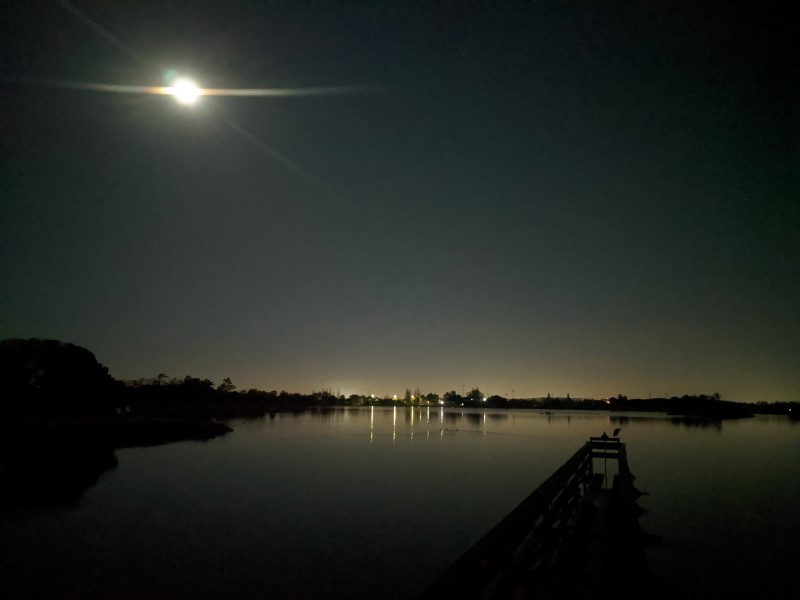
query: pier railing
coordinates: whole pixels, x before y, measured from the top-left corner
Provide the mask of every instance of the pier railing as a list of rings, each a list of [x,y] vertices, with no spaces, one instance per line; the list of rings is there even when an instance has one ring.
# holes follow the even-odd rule
[[[604,437],[591,438],[553,474],[438,578],[422,597],[492,598],[506,595],[516,582],[546,579],[548,573],[569,549],[569,539],[584,496],[591,487],[603,487],[604,474],[593,472],[593,458],[618,459],[620,473],[628,473],[625,458],[625,445],[620,443],[619,438]]]

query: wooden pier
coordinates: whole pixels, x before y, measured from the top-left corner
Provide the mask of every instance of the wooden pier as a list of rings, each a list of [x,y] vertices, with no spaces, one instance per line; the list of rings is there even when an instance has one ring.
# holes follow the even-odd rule
[[[508,515],[434,581],[420,598],[541,598],[545,599],[646,598],[663,598],[662,588],[646,566],[645,550],[649,537],[639,528],[638,519],[643,512],[636,502],[639,492],[635,489],[627,461],[626,446],[617,438],[604,435],[600,437],[592,437],[561,467]]]

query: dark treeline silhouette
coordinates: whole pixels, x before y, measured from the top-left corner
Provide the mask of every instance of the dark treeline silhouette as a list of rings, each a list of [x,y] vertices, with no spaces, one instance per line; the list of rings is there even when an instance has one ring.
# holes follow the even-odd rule
[[[189,376],[171,379],[162,374],[155,378],[124,383],[114,379],[89,350],[76,345],[54,340],[30,339],[10,339],[0,341],[0,384],[3,390],[3,420],[47,421],[52,422],[78,419],[99,418],[123,415],[131,419],[136,416],[192,418],[224,418],[257,416],[269,412],[345,404],[345,400],[327,391],[304,394],[256,390],[238,391],[229,377],[216,387],[211,380]]]
[[[753,407],[753,411],[757,414],[789,415],[790,420],[796,421],[800,419],[800,402],[782,402],[768,403],[763,401],[759,401]]]
[[[442,395],[406,390],[404,397],[378,398],[373,395],[353,395],[346,397],[327,390],[304,394],[253,389],[241,390],[227,377],[217,387],[211,380],[194,377],[170,378],[163,373],[154,378],[122,383],[113,379],[90,351],[82,347],[54,340],[13,339],[0,342],[0,382],[4,390],[4,414],[10,418],[21,417],[55,419],[122,414],[154,417],[222,419],[260,416],[267,413],[333,406],[415,406],[419,405],[474,408],[501,408],[555,410],[595,410],[663,412],[668,414],[717,418],[737,418],[759,413],[789,415],[797,419],[800,403],[766,403],[748,404],[723,400],[719,394],[674,396],[670,398],[631,399],[623,395],[605,399],[574,399],[569,396],[522,399],[509,399],[499,395],[487,396],[477,387],[462,395],[453,390]]]
[[[608,409],[619,411],[629,411],[662,412],[671,415],[677,415],[713,418],[738,418],[754,416],[754,405],[723,400],[718,393],[708,395],[685,395],[680,397],[643,399],[629,399],[624,396],[609,399]]]
[[[509,401],[508,408],[534,408],[552,410],[607,410],[623,412],[641,412],[664,413],[671,415],[720,419],[749,417],[755,414],[773,414],[794,416],[800,411],[800,402],[785,402],[771,403],[761,402],[754,404],[723,400],[718,393],[708,395],[704,394],[676,396],[665,398],[631,399],[623,395],[601,400],[589,399],[555,398],[549,396],[545,398]]]
[[[0,342],[0,384],[3,390],[3,413],[8,417],[63,417],[111,415],[114,411],[114,400],[124,394],[124,386],[109,375],[108,369],[102,366],[90,351],[79,346],[54,340],[28,339],[10,339]]]
[[[165,375],[153,380],[143,380],[127,383],[125,390],[126,407],[136,414],[152,416],[165,416],[191,418],[209,418],[220,419],[258,417],[267,413],[300,410],[315,407],[331,407],[345,404],[343,397],[337,397],[327,390],[306,395],[302,394],[252,389],[237,392],[232,381],[228,377],[217,387],[209,380],[187,376],[182,379],[167,379]]]
[[[124,447],[154,445],[180,440],[207,440],[231,431],[226,425],[206,419],[148,417],[132,413],[129,406],[130,392],[122,383],[113,379],[90,351],[78,346],[54,340],[27,339],[10,339],[0,342],[0,385],[3,391],[2,410],[0,414],[0,483],[4,492],[0,496],[0,508],[43,506],[74,501],[107,470],[116,467],[115,449]]]

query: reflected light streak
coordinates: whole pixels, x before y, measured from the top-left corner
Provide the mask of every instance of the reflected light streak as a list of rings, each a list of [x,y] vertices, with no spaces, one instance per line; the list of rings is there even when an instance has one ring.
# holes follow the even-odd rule
[[[426,439],[430,439],[430,409],[428,406],[426,409],[426,424],[428,425],[427,430]]]

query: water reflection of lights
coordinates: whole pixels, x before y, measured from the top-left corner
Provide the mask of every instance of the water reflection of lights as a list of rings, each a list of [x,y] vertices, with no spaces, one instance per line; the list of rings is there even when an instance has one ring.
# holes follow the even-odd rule
[[[444,407],[438,407],[438,420],[435,413],[431,420],[431,408],[424,406],[391,406],[392,432],[391,437],[393,446],[397,446],[399,442],[418,444],[433,437],[437,430],[432,428],[438,428],[440,440],[444,438],[446,431],[450,435],[479,434],[483,437],[498,435],[509,435],[509,432],[503,431],[498,432],[496,425],[499,421],[504,421],[513,428],[514,416],[489,410],[449,410],[445,411]],[[382,435],[381,430],[385,425],[388,430],[389,407],[384,408],[371,406],[369,410],[369,439],[371,445],[380,445]],[[362,426],[366,429],[366,406],[362,409],[351,409],[346,416],[347,420],[355,420],[359,412],[363,415]],[[401,417],[398,432],[398,411]],[[424,439],[420,437],[424,432]]]
[[[428,425],[426,439],[430,439],[430,409],[429,406],[426,410],[426,422]]]

